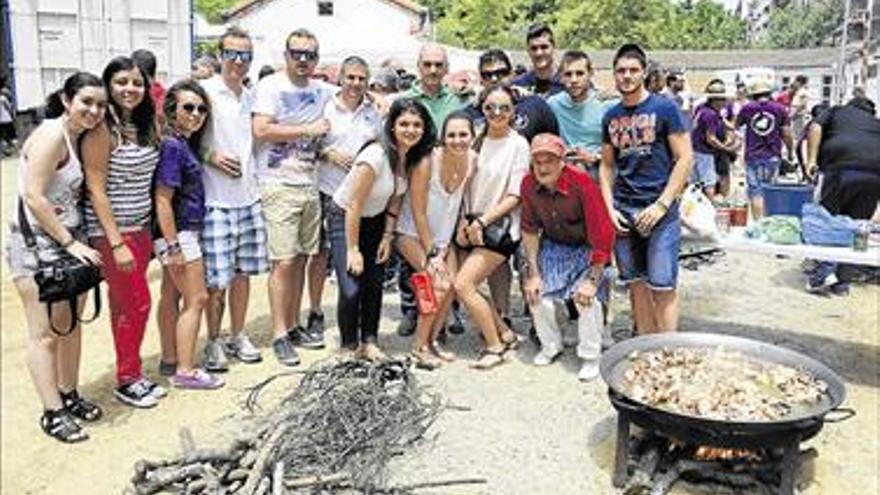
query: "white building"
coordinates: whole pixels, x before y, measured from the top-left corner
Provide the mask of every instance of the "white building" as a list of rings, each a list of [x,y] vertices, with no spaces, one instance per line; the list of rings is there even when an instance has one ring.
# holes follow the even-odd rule
[[[226,25],[237,25],[247,30],[253,38],[255,55],[253,67],[257,71],[262,65],[282,66],[284,62],[285,41],[290,32],[298,28],[306,28],[315,34],[320,44],[320,64],[340,63],[348,55],[360,55],[373,66],[390,57],[401,59],[405,63],[415,58],[420,46],[430,33],[428,10],[409,0],[252,0],[241,3],[226,15]]]

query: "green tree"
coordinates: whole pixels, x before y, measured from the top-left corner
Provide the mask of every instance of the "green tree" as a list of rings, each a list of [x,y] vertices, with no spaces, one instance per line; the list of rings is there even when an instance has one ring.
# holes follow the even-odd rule
[[[483,49],[493,47],[507,48],[521,46],[525,27],[522,20],[530,2],[526,0],[459,0],[453,3],[438,22],[439,40],[446,43],[473,49]]]
[[[760,43],[764,46],[774,48],[800,48],[821,46],[843,22],[845,6],[842,0],[814,0],[803,5],[799,2],[792,2],[785,7],[774,9],[771,13],[770,21],[766,36]]]
[[[207,20],[212,23],[220,23],[223,21],[222,14],[228,10],[236,4],[238,0],[195,0],[195,10],[206,17]]]

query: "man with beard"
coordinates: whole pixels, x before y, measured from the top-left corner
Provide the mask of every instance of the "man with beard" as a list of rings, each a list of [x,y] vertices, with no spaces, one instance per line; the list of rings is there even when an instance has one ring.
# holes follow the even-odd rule
[[[319,143],[329,130],[329,123],[322,113],[326,103],[336,92],[336,87],[312,78],[318,59],[318,41],[310,31],[298,28],[288,36],[285,45],[286,70],[270,75],[259,82],[253,112],[253,132],[256,141],[260,143],[259,176],[267,232],[269,256],[272,266],[268,282],[270,309],[272,319],[273,349],[279,362],[292,367],[300,362],[293,344],[309,348],[324,347],[323,325],[310,325],[309,329],[303,328],[299,322],[306,264],[309,257],[318,253],[320,234],[321,212],[319,195],[316,187]],[[312,307],[310,314],[321,314],[321,309]]]
[[[622,101],[607,111],[603,123],[603,144],[600,171],[602,193],[618,234],[614,249],[621,279],[629,287],[636,332],[642,334],[676,330],[678,325],[678,301],[676,291],[681,226],[679,217],[678,198],[685,186],[693,164],[690,139],[675,105],[665,97],[648,92],[644,86],[647,55],[637,44],[625,44],[616,53],[613,63],[615,85],[622,97]]]
[[[554,60],[555,43],[553,33],[549,26],[544,23],[537,23],[529,27],[526,37],[527,48],[532,64],[532,69],[513,80],[513,85],[524,89],[533,94],[546,98],[563,91],[564,87],[556,70]]]

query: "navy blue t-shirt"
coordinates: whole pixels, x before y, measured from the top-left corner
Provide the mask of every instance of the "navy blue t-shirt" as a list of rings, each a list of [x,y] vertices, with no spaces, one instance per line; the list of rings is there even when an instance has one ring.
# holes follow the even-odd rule
[[[515,104],[513,128],[530,142],[534,136],[543,133],[550,133],[559,136],[559,128],[557,119],[551,108],[543,98],[533,95],[518,98]],[[476,104],[468,107],[466,111],[474,121],[479,134],[485,125],[485,118],[480,107]]]
[[[615,201],[634,206],[645,206],[657,200],[668,182],[673,166],[673,158],[668,139],[670,134],[686,132],[677,108],[673,102],[662,96],[652,94],[634,107],[627,107],[621,102],[610,108],[606,113],[603,120],[603,143],[612,145],[614,149],[616,176],[613,192]]]
[[[511,81],[513,86],[521,87],[536,95],[546,98],[565,90],[564,86],[561,81],[558,74],[554,74],[552,78],[548,80],[539,78],[534,71],[529,71]]]

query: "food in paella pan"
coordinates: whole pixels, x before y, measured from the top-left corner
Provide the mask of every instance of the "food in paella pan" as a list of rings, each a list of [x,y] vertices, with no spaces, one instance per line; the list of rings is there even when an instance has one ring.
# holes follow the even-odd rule
[[[818,403],[827,392],[829,385],[805,370],[752,358],[739,352],[717,347],[693,347],[689,348],[664,348],[647,352],[634,352],[629,355],[629,368],[623,373],[627,396],[637,401],[671,412],[717,420],[750,422],[779,420]]]

